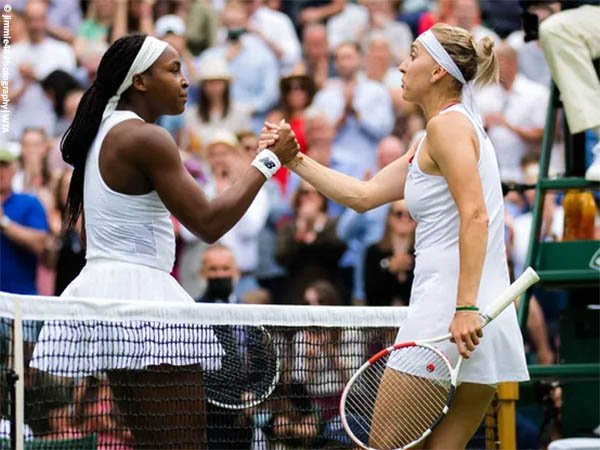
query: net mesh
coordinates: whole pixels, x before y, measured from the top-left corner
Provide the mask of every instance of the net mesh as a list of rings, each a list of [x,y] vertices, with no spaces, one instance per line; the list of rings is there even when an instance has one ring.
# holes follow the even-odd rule
[[[270,450],[331,448],[344,449],[356,448],[343,429],[339,413],[339,402],[344,384],[368,357],[392,343],[405,315],[403,308],[309,307],[178,304],[17,296],[0,293],[1,340],[0,381],[0,449],[9,448],[17,401],[9,377],[20,369],[15,366],[14,349],[15,337],[23,341],[24,367],[22,374],[24,397],[23,435],[26,449],[227,449]],[[15,336],[15,323],[23,321],[23,337]],[[17,303],[22,310],[21,317],[15,314]]]

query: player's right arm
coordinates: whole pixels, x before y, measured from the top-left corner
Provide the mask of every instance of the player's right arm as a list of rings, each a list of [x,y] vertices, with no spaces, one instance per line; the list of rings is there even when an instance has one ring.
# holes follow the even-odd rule
[[[137,135],[134,139],[135,145],[140,151],[128,153],[136,160],[131,161],[149,180],[168,210],[187,228],[203,240],[209,243],[215,242],[237,223],[249,207],[260,189],[266,180],[264,175],[257,169],[250,166],[242,177],[215,199],[209,201],[200,187],[184,166],[177,146],[171,136],[162,128],[149,124],[136,129]],[[292,145],[288,136],[289,158],[294,154],[291,149]]]
[[[305,155],[298,156],[286,166],[312,185],[320,192],[338,203],[351,208],[361,213],[393,201],[404,199],[404,187],[408,170],[409,157],[414,153],[410,151],[382,169],[373,177],[367,181],[362,181],[324,166]]]

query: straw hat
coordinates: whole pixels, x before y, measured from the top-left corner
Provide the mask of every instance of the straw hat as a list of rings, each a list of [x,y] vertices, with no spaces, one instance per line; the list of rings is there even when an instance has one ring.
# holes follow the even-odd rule
[[[228,68],[227,63],[224,59],[215,57],[211,58],[207,58],[200,63],[199,70],[199,77],[200,81],[213,80],[224,80],[228,81],[232,79],[232,75]]]

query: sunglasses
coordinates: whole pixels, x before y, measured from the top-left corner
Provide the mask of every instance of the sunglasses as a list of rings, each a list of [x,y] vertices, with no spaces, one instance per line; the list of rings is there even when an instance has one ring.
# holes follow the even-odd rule
[[[401,218],[407,216],[408,216],[408,211],[397,210],[395,211],[390,211],[390,216],[397,218]]]

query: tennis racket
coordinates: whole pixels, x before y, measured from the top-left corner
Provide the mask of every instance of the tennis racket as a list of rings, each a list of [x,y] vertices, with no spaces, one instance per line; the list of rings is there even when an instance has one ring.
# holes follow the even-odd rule
[[[277,346],[268,330],[262,326],[228,325],[217,325],[212,327],[215,334],[224,352],[220,369],[204,373],[204,387],[207,401],[219,407],[236,410],[256,406],[267,398],[274,390],[278,382],[280,374],[279,357]]]
[[[351,377],[343,392],[340,403],[340,412],[343,425],[350,438],[363,449],[374,450],[395,450],[409,448],[426,438],[441,421],[448,411],[456,390],[457,377],[462,363],[460,355],[454,369],[446,356],[431,344],[451,339],[451,334],[427,340],[395,344],[375,354]],[[481,314],[484,327],[495,318],[522,293],[540,279],[533,268],[529,268]]]

